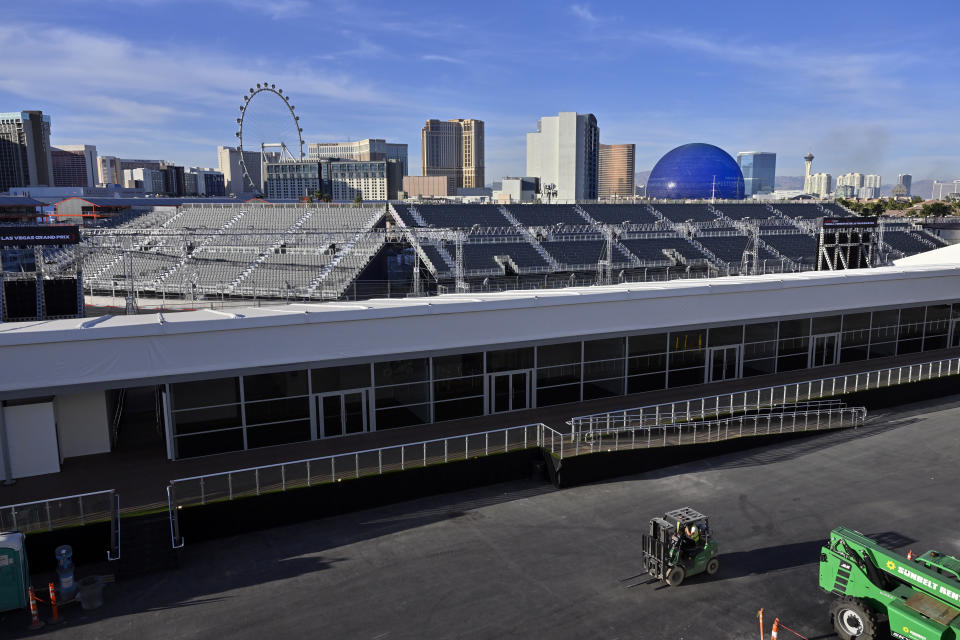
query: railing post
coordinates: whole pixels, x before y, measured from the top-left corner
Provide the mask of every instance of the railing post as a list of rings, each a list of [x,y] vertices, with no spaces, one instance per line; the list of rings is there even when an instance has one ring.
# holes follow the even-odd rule
[[[281,464],[281,490],[284,491],[286,490],[286,474],[285,472],[286,466],[285,464]]]
[[[488,432],[484,434],[485,443],[484,454],[485,456],[489,455],[489,432]]]
[[[205,487],[205,478],[201,476],[200,479],[201,506],[206,504]]]
[[[359,453],[355,453],[355,479],[360,477],[359,476]]]
[[[308,487],[312,486],[312,481],[311,462],[309,459],[306,463],[307,486]]]
[[[401,470],[405,470],[405,448],[402,444],[400,447],[401,455]]]
[[[255,485],[256,495],[259,496],[261,491],[260,490],[259,468],[254,470],[255,478]]]
[[[227,473],[228,487],[228,499],[232,501],[233,497],[232,477],[232,473]],[[309,472],[308,474],[308,484],[309,482]]]
[[[52,521],[50,507],[50,502],[49,500],[45,502],[47,523],[47,528],[52,531]]]
[[[331,456],[330,460],[331,464],[331,482],[336,482],[335,461],[335,456]]]

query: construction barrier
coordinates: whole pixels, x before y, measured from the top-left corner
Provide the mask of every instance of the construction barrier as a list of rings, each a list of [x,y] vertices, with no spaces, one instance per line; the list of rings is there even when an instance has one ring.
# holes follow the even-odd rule
[[[48,583],[48,588],[50,601],[50,605],[52,610],[52,618],[48,621],[52,624],[58,624],[62,621],[59,614],[54,583],[52,581]]]
[[[39,630],[45,625],[39,618],[38,608],[37,604],[38,600],[35,594],[33,586],[30,586],[28,591],[29,595],[29,607],[31,618],[31,623],[28,629],[33,630]]]

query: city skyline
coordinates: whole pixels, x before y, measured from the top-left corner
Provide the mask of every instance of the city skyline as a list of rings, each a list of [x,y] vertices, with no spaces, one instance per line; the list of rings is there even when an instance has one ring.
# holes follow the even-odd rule
[[[91,144],[102,154],[124,157],[161,157],[186,166],[214,166],[217,145],[234,145],[235,111],[246,88],[257,81],[281,82],[298,107],[306,142],[376,137],[408,144],[411,168],[421,167],[418,134],[425,118],[470,117],[486,121],[486,183],[525,171],[525,135],[543,114],[569,110],[596,114],[602,132],[601,143],[635,143],[637,170],[649,169],[668,150],[691,141],[713,143],[732,154],[757,147],[776,152],[781,176],[803,175],[802,154],[816,149],[818,170],[838,174],[853,171],[891,176],[906,172],[922,179],[953,179],[960,175],[960,136],[953,131],[951,109],[960,90],[941,80],[958,66],[948,21],[925,24],[922,35],[894,15],[876,14],[868,34],[820,21],[813,9],[784,20],[749,19],[703,4],[685,15],[682,29],[669,8],[636,8],[624,3],[510,6],[519,27],[502,27],[495,6],[461,7],[452,14],[425,6],[418,21],[382,2],[348,6],[292,0],[256,3],[245,0],[222,0],[191,9],[191,22],[155,0],[111,4],[112,25],[104,25],[86,2],[53,2],[44,21],[7,20],[0,33],[7,63],[0,72],[0,102],[7,111],[37,109],[53,117],[52,145]],[[321,15],[329,32],[319,53],[304,53],[300,43]],[[620,64],[611,64],[619,50],[629,53],[641,72],[642,83],[622,82]],[[239,39],[210,34],[211,23],[241,34]],[[530,75],[524,63],[535,59],[538,71]],[[948,6],[928,1],[927,8]]]

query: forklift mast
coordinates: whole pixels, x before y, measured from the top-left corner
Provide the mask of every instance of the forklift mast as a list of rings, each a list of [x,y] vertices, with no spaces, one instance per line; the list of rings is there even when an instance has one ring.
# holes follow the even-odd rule
[[[960,637],[960,560],[931,550],[911,560],[886,549],[857,531],[838,526],[831,532],[828,545],[821,549],[819,572],[819,587],[840,597],[857,598],[866,603],[875,611],[888,617],[891,634],[896,638],[908,638],[912,640],[953,640]]]

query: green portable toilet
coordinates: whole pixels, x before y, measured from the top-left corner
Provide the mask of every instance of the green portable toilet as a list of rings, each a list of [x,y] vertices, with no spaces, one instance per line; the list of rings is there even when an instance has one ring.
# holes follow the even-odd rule
[[[0,612],[26,608],[28,604],[29,573],[25,545],[25,535],[17,532],[0,533]]]

